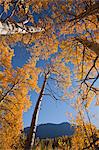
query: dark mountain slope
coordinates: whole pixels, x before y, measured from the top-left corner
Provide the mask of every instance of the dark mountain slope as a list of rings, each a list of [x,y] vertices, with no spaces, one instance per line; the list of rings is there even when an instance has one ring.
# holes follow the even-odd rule
[[[63,136],[69,136],[73,135],[75,128],[74,126],[70,126],[72,125],[70,124],[66,122],[67,123],[63,122],[65,123],[58,124],[54,124],[50,123],[38,125],[37,128],[36,137],[39,137],[40,139],[49,138],[53,138]],[[25,128],[24,130],[27,136],[29,132],[29,127]]]

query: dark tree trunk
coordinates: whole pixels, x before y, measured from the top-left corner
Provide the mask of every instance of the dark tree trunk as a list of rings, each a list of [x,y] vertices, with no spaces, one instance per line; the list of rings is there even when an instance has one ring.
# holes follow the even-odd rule
[[[78,38],[74,38],[85,46],[89,48],[91,50],[95,52],[98,57],[99,57],[99,44],[95,42],[92,42],[87,40],[81,39],[80,37]]]
[[[43,95],[47,80],[47,77],[49,73],[45,74],[45,75],[42,87],[37,101],[34,112],[32,116],[32,119],[29,133],[26,140],[25,146],[25,150],[31,150],[34,144],[35,137],[36,131],[36,126],[38,118],[39,111],[42,99]]]
[[[85,11],[80,14],[74,18],[69,21],[80,20],[91,15],[94,15],[98,13],[99,11],[99,2],[96,2],[96,3],[92,5]]]

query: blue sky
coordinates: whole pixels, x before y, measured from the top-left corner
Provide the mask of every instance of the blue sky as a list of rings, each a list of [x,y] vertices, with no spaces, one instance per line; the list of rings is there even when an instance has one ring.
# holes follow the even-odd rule
[[[45,123],[49,123],[47,122],[54,123],[59,123],[68,121],[66,117],[66,111],[70,111],[70,109],[72,113],[73,111],[73,109],[68,105],[64,102],[60,101],[56,101],[47,96],[44,96],[41,106],[38,122],[38,124]],[[30,54],[25,48],[22,44],[18,43],[17,45],[12,48],[14,48],[14,52],[15,56],[13,58],[12,63],[14,68],[18,67],[22,67],[28,60],[30,58]],[[31,97],[32,105],[30,109],[29,108],[28,112],[25,112],[23,116],[24,124],[25,127],[30,125],[31,120],[33,112],[36,102],[37,98],[38,98],[38,94],[34,91],[31,91],[30,93]],[[41,87],[43,79],[41,78],[39,78],[39,84]],[[41,63],[44,63],[42,60]]]
[[[69,122],[69,118],[66,116],[66,112],[68,112],[73,113],[74,117],[76,115],[75,111],[68,105],[69,101],[67,102],[58,101],[54,100],[47,96],[44,96],[41,106],[41,107],[38,120],[38,124],[49,123],[54,123]],[[14,68],[18,67],[22,67],[28,60],[30,58],[30,54],[28,50],[27,52],[25,48],[22,44],[19,43],[15,45],[17,46],[12,47],[14,48],[15,57],[14,55],[12,62]],[[33,112],[36,102],[38,95],[35,91],[31,91],[30,93],[31,97],[32,105],[30,109],[28,111],[23,114],[24,127],[30,126],[30,124]],[[90,116],[93,123],[99,128],[99,111],[98,107],[94,107],[93,105],[94,101],[90,107],[91,112],[92,112]],[[41,87],[42,80],[44,79],[40,78],[39,79],[39,84]],[[96,114],[96,118],[93,119],[92,115]],[[40,62],[43,63],[43,61]]]

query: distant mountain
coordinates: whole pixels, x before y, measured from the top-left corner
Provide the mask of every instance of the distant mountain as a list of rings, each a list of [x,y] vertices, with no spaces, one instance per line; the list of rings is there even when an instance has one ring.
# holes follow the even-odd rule
[[[63,122],[65,123],[55,124],[51,123],[43,124],[37,126],[36,138],[39,137],[40,139],[49,138],[53,138],[63,136],[69,136],[73,135],[74,131],[75,131],[75,127],[73,126],[71,126],[71,124],[67,122]],[[26,135],[28,135],[29,131],[29,127],[28,127],[24,129]]]

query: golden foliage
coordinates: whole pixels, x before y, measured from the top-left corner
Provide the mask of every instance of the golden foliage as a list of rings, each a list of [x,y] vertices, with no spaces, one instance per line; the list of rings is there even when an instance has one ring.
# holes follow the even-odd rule
[[[80,124],[80,127],[77,127],[74,135],[72,138],[72,149],[76,149],[77,150],[85,148],[89,147],[87,148],[90,149],[95,149],[95,145],[96,146],[98,147],[98,143],[92,141],[99,138],[99,133],[97,129],[91,124],[91,126],[90,128],[90,124],[85,124],[85,126],[81,126]],[[91,143],[91,147],[90,145]]]
[[[43,33],[30,34],[30,33],[23,35],[19,34],[6,36],[0,36],[0,67],[2,68],[0,72],[0,122],[0,142],[2,143],[0,148],[5,150],[9,149],[13,149],[16,144],[19,140],[23,123],[22,122],[22,116],[23,112],[27,110],[31,106],[30,98],[28,94],[30,89],[35,90],[39,93],[38,80],[38,74],[43,71],[36,67],[37,61],[40,59],[48,59],[53,54],[57,56],[53,61],[51,70],[56,76],[56,80],[60,81],[59,87],[64,90],[64,97],[68,97],[72,99],[78,92],[74,92],[74,94],[68,93],[65,94],[66,90],[72,85],[71,76],[72,75],[71,70],[68,66],[69,62],[73,65],[73,69],[74,79],[82,81],[90,69],[91,65],[96,57],[95,50],[90,49],[75,38],[76,34],[79,39],[81,38],[85,41],[99,42],[98,35],[98,28],[97,15],[95,14],[88,15],[86,14],[84,18],[81,14],[88,11],[84,7],[84,0],[79,0],[81,1],[76,0],[75,6],[76,10],[74,15],[73,9],[74,1],[70,0],[67,3],[63,2],[59,3],[59,1],[47,0],[26,0],[20,0],[17,4],[18,10],[17,15],[21,18],[28,14],[31,22],[35,25],[33,16],[30,15],[30,6],[32,6],[32,10],[40,15],[43,9],[48,9],[49,3],[52,10],[52,15],[50,16],[46,15],[44,18],[38,21],[38,25],[45,28],[45,32]],[[32,56],[31,60],[21,68],[13,69],[12,64],[12,58],[14,55],[14,50],[10,46],[20,41],[21,41],[24,45],[35,44],[31,48],[29,47],[30,52]],[[92,84],[88,80],[88,86],[82,84],[81,89],[82,91],[80,97],[76,100],[77,104],[81,104],[82,100],[86,107],[89,107],[92,101],[97,93],[90,91],[90,85]],[[74,149],[84,148],[85,141],[89,146],[88,139],[86,141],[86,137],[84,129],[77,128],[77,135],[74,136],[73,141]],[[13,5],[13,1],[9,0],[4,1],[0,0],[0,4],[3,3],[5,12],[9,10],[10,6]],[[91,78],[96,76],[96,71],[94,68],[91,72],[89,77]],[[63,34],[68,37],[63,40],[57,39]],[[91,136],[90,128],[86,124],[86,128],[88,128],[90,136]],[[99,66],[99,61],[95,63],[97,69]],[[56,29],[60,30],[57,36]],[[84,137],[82,137],[82,132],[84,132]],[[87,2],[90,7],[90,4],[89,0]],[[59,53],[59,47],[62,50]],[[79,109],[77,105],[76,104],[76,109]],[[96,103],[98,106],[98,99]],[[92,5],[95,3],[92,1]],[[81,82],[78,83],[80,86]],[[2,132],[1,130],[2,126]]]

